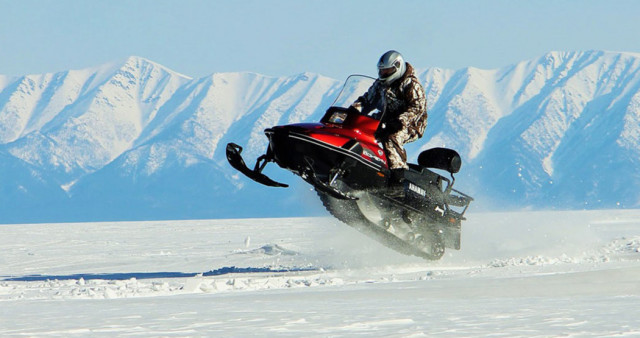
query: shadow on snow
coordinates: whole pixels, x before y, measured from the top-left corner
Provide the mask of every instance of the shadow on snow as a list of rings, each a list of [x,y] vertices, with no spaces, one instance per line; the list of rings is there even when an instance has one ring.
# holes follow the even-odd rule
[[[16,277],[1,278],[4,281],[36,281],[59,280],[77,280],[81,279],[88,280],[128,280],[133,278],[138,279],[180,278],[187,278],[199,276],[207,277],[238,273],[277,273],[294,272],[315,271],[320,269],[314,267],[290,268],[273,268],[269,267],[257,268],[253,267],[241,268],[232,266],[230,267],[224,267],[206,272],[202,273],[166,272],[141,272],[119,273],[82,274],[58,275],[31,275]]]

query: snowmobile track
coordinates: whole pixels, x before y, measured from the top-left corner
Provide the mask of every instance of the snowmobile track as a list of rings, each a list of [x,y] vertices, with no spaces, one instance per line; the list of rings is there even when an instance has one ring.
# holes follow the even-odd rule
[[[337,219],[376,240],[388,247],[396,251],[406,255],[413,255],[428,260],[437,260],[442,257],[444,250],[435,254],[430,254],[411,246],[406,242],[375,224],[365,217],[360,210],[355,200],[343,200],[334,198],[323,192],[315,190],[327,211]]]

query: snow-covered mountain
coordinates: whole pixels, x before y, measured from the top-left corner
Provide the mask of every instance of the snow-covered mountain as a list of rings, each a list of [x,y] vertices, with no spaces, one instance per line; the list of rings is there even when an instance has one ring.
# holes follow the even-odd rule
[[[0,75],[0,222],[61,221],[100,219],[199,218],[296,215],[320,211],[318,204],[304,200],[314,195],[288,172],[266,169],[268,174],[293,185],[293,189],[265,188],[240,176],[226,163],[223,146],[232,141],[245,146],[245,156],[249,161],[263,152],[267,143],[262,131],[272,125],[319,119],[340,89],[342,81],[307,73],[286,77],[271,77],[250,73],[222,73],[195,80],[137,56],[125,60],[89,69],[13,78]],[[553,52],[539,58],[494,70],[467,68],[455,71],[435,68],[420,71],[419,77],[428,93],[429,123],[425,137],[407,147],[414,159],[421,149],[437,146],[455,147],[465,161],[457,182],[459,189],[476,197],[475,207],[504,208],[508,207],[561,208],[640,207],[640,54],[593,51],[588,52]]]
[[[464,172],[475,179],[476,192],[497,205],[530,205],[538,207],[583,208],[612,207],[637,207],[640,203],[639,185],[640,181],[640,133],[638,129],[640,112],[640,54],[593,51],[580,53],[553,52],[535,60],[520,63],[497,70],[462,69],[454,73],[431,70],[422,76],[428,87],[432,105],[430,119],[433,135],[425,147],[440,143],[450,145],[460,150],[469,164]]]

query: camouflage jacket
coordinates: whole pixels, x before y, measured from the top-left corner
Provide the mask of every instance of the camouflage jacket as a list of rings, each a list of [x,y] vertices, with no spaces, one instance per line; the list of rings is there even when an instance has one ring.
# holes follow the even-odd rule
[[[399,79],[395,81],[388,87],[383,81],[376,80],[366,93],[357,99],[353,106],[361,112],[366,114],[376,108],[384,113],[382,121],[386,126],[387,134],[403,129],[408,133],[411,138],[418,138],[423,136],[427,123],[427,107],[426,96],[423,88],[416,76],[413,67],[407,62],[405,74]]]

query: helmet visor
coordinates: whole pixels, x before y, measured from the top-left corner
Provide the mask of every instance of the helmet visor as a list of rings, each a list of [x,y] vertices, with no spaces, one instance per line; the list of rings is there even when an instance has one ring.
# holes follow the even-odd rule
[[[397,68],[395,67],[391,67],[387,68],[379,69],[379,73],[378,71],[379,78],[383,79],[387,78],[392,75],[397,71]]]

